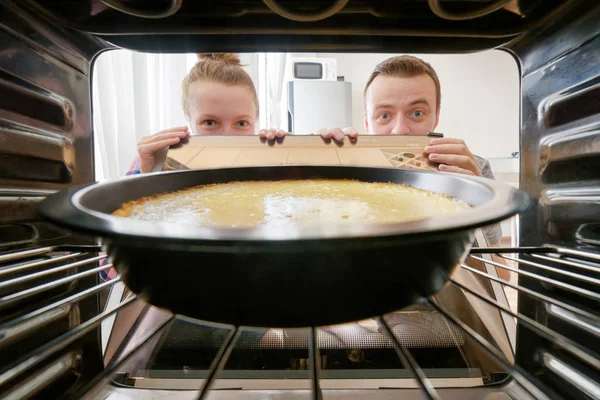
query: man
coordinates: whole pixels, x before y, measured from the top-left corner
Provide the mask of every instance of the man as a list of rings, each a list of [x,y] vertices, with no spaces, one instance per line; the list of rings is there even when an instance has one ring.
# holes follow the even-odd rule
[[[416,57],[404,55],[389,58],[377,65],[368,80],[364,90],[364,122],[367,134],[386,135],[426,135],[435,130],[438,124],[441,107],[441,88],[438,76],[430,64]],[[437,138],[431,140],[425,151],[431,161],[438,163],[441,171],[460,173],[485,177],[494,179],[489,162],[483,158],[473,155],[463,140],[454,138]],[[339,141],[346,135],[356,137],[359,133],[353,128],[330,128],[318,131],[321,136]],[[498,244],[501,238],[501,230],[498,224],[483,230],[490,244]]]

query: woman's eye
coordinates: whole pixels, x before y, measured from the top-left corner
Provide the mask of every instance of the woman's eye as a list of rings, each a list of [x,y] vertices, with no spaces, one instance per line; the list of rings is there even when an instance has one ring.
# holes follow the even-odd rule
[[[210,127],[214,126],[216,125],[216,121],[214,120],[206,120],[201,123]]]
[[[237,126],[243,128],[251,126],[249,125],[251,124],[247,121],[240,121],[236,124],[239,125]]]

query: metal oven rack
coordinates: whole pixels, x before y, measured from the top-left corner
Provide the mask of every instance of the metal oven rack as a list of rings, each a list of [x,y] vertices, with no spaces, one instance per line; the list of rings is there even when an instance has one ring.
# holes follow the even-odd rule
[[[517,290],[521,305],[526,299],[539,302],[534,312],[515,311],[492,298],[460,283],[450,277],[449,282],[470,295],[494,307],[517,321],[518,335],[516,363],[511,363],[497,347],[432,299],[424,299],[424,303],[441,314],[492,359],[505,368],[512,386],[516,386],[520,393],[516,398],[553,399],[568,398],[600,398],[600,358],[597,353],[600,336],[600,253],[554,246],[540,247],[494,248],[474,248],[468,256],[487,265],[507,270],[518,275],[520,283],[512,283],[464,264],[462,268],[492,284]],[[120,282],[119,276],[109,281],[96,284],[50,302],[35,300],[40,307],[31,307],[28,301],[62,286],[71,285],[110,267],[111,263],[99,264],[105,258],[99,246],[61,246],[36,248],[0,255],[0,350],[14,343],[28,343],[82,300],[91,298]],[[75,390],[62,394],[66,398],[95,398],[102,392],[110,391],[113,374],[140,356],[140,351],[169,327],[176,316],[171,315],[149,333],[137,340],[134,346],[95,373],[87,374],[80,359],[88,357],[74,345],[85,335],[98,331],[102,322],[140,300],[132,295],[92,317],[29,349],[12,362],[0,361],[0,392],[4,398],[19,398],[44,391],[69,374],[79,377],[89,375]],[[442,398],[409,351],[394,335],[384,315],[378,320],[393,343],[399,360],[411,373],[427,399]],[[230,327],[230,331],[212,363],[203,387],[199,388],[198,399],[205,399],[232,351],[243,327]],[[310,328],[309,353],[313,399],[323,399],[319,377],[320,369],[319,349],[316,345],[316,328]],[[491,254],[519,265],[517,269],[491,258]],[[538,286],[528,284],[532,279]]]

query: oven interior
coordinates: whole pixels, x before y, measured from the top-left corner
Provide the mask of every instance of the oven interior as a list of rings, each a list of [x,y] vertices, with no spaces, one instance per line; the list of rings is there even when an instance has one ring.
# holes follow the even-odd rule
[[[0,268],[0,397],[11,398],[160,398],[176,394],[178,398],[389,398],[400,395],[406,398],[600,398],[600,170],[600,7],[596,1],[533,0],[489,1],[472,0],[350,1],[243,0],[198,2],[175,0],[153,1],[65,0],[49,2],[2,0],[0,28]],[[517,247],[476,247],[443,291],[426,301],[397,313],[349,325],[266,332],[191,320],[151,306],[130,294],[118,278],[105,282],[98,275],[110,265],[97,238],[80,236],[42,221],[36,213],[37,204],[47,195],[63,188],[94,181],[91,79],[95,57],[103,51],[119,47],[149,52],[236,52],[283,51],[465,53],[500,47],[516,57],[521,72],[520,187],[535,201],[519,218]],[[518,275],[518,282],[508,282],[498,277],[496,266]],[[518,293],[518,309],[509,308],[504,287]]]

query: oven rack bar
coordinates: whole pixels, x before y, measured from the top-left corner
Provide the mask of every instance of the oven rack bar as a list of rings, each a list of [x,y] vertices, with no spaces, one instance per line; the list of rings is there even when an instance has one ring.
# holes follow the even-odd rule
[[[577,280],[593,286],[597,283],[584,273],[600,271],[600,257],[597,253],[560,247],[545,246],[539,247],[504,248],[473,248],[470,258],[564,290],[600,304],[600,296],[597,292],[568,283],[562,279]],[[138,301],[135,296],[130,296],[119,303],[38,348],[0,371],[0,388],[43,361],[66,354],[69,345],[99,326],[102,321]],[[505,368],[514,381],[534,399],[561,399],[560,395],[540,381],[521,365],[511,363],[497,347],[443,307],[430,298],[427,304],[472,339],[480,349]],[[512,310],[499,302],[450,278],[450,282],[468,294],[527,325],[539,337],[579,359],[595,372],[600,372],[600,357],[583,343],[578,343],[556,331]],[[0,267],[0,271],[25,272],[29,269],[64,261],[69,262],[54,271],[58,272],[97,263],[103,256],[88,256],[84,250],[70,247],[31,249],[16,254],[0,255],[1,259],[16,261],[15,265]],[[571,322],[576,327],[599,327],[600,317],[596,312],[600,307],[590,309],[499,278],[462,263],[461,268],[479,277],[512,289],[543,303],[563,309],[581,318],[578,323]],[[138,352],[152,339],[168,328],[173,320],[173,316],[139,342],[131,351],[108,364],[104,371],[78,393],[78,398],[87,398],[109,382],[114,373],[137,356]],[[393,344],[399,360],[411,372],[426,398],[439,399],[439,395],[408,349],[402,346],[386,321],[386,316],[378,316],[384,331]],[[1,324],[0,332],[19,327],[61,307],[78,301],[120,281],[118,277]],[[239,338],[244,327],[232,327],[228,335],[212,363],[207,377],[199,391],[199,399],[205,399],[219,373],[224,367]],[[592,390],[599,385],[572,365],[563,366],[563,361],[550,352],[544,352],[541,357],[544,365],[565,381],[578,386],[583,390]],[[67,277],[31,288],[0,298],[0,311],[7,303],[11,305],[18,301],[61,284],[72,282],[111,266],[107,264],[79,272]],[[314,399],[323,399],[319,383],[320,357],[316,339],[318,328],[309,328],[309,357],[311,369],[311,389]],[[515,268],[475,255],[492,254],[527,268]],[[51,262],[36,260],[28,264],[21,262],[29,258],[54,253],[58,253]],[[566,265],[581,272],[566,274],[556,265]],[[20,282],[29,282],[34,279],[25,275]],[[536,259],[540,262],[523,259],[524,254]],[[590,328],[591,333],[600,338],[600,332]],[[87,257],[82,261],[72,262],[75,257]],[[61,251],[71,250],[71,254],[64,255]],[[42,270],[43,277],[51,274]],[[40,272],[34,272],[28,276],[35,276]],[[89,251],[99,251],[98,246]],[[26,267],[33,263],[36,267]]]
[[[75,327],[31,352],[20,359],[0,372],[0,387],[6,384],[19,375],[36,366],[42,362],[59,353],[77,340],[98,327],[102,321],[118,312],[120,310],[134,303],[137,299],[134,294],[117,305],[99,314],[95,317]]]
[[[518,285],[506,281],[461,263],[462,268],[474,274],[478,275],[516,290],[519,292],[524,293],[532,297],[542,301],[562,308],[572,312],[592,321],[600,327],[600,316],[597,315],[585,310],[571,305],[567,303]],[[590,328],[590,333],[592,333],[600,339],[600,333]]]
[[[600,293],[589,290],[570,284],[561,281],[556,279],[549,278],[543,275],[521,270],[516,268],[509,267],[504,264],[490,260],[486,260],[482,258],[474,256],[470,256],[471,258],[502,269],[527,277],[537,279],[541,282],[543,282],[564,290],[569,291],[575,294],[600,302]]]
[[[313,395],[313,400],[323,400],[322,392],[320,386],[320,378],[321,362],[319,348],[317,344],[317,333],[315,328],[311,326],[309,334],[309,356],[311,371],[311,388]]]
[[[378,317],[378,320],[383,328],[387,336],[391,338],[394,344],[395,350],[404,367],[412,372],[414,378],[418,383],[424,393],[425,398],[428,400],[437,400],[441,399],[433,386],[418,364],[412,356],[409,350],[402,345],[394,334],[385,317]]]
[[[570,353],[600,371],[600,356],[591,350],[586,348],[572,340],[548,328],[532,319],[521,314],[511,311],[509,307],[503,305],[498,302],[487,297],[474,290],[471,289],[453,279],[449,279],[451,283],[468,293],[493,306],[517,319],[532,329],[541,337],[550,341],[556,346]]]

